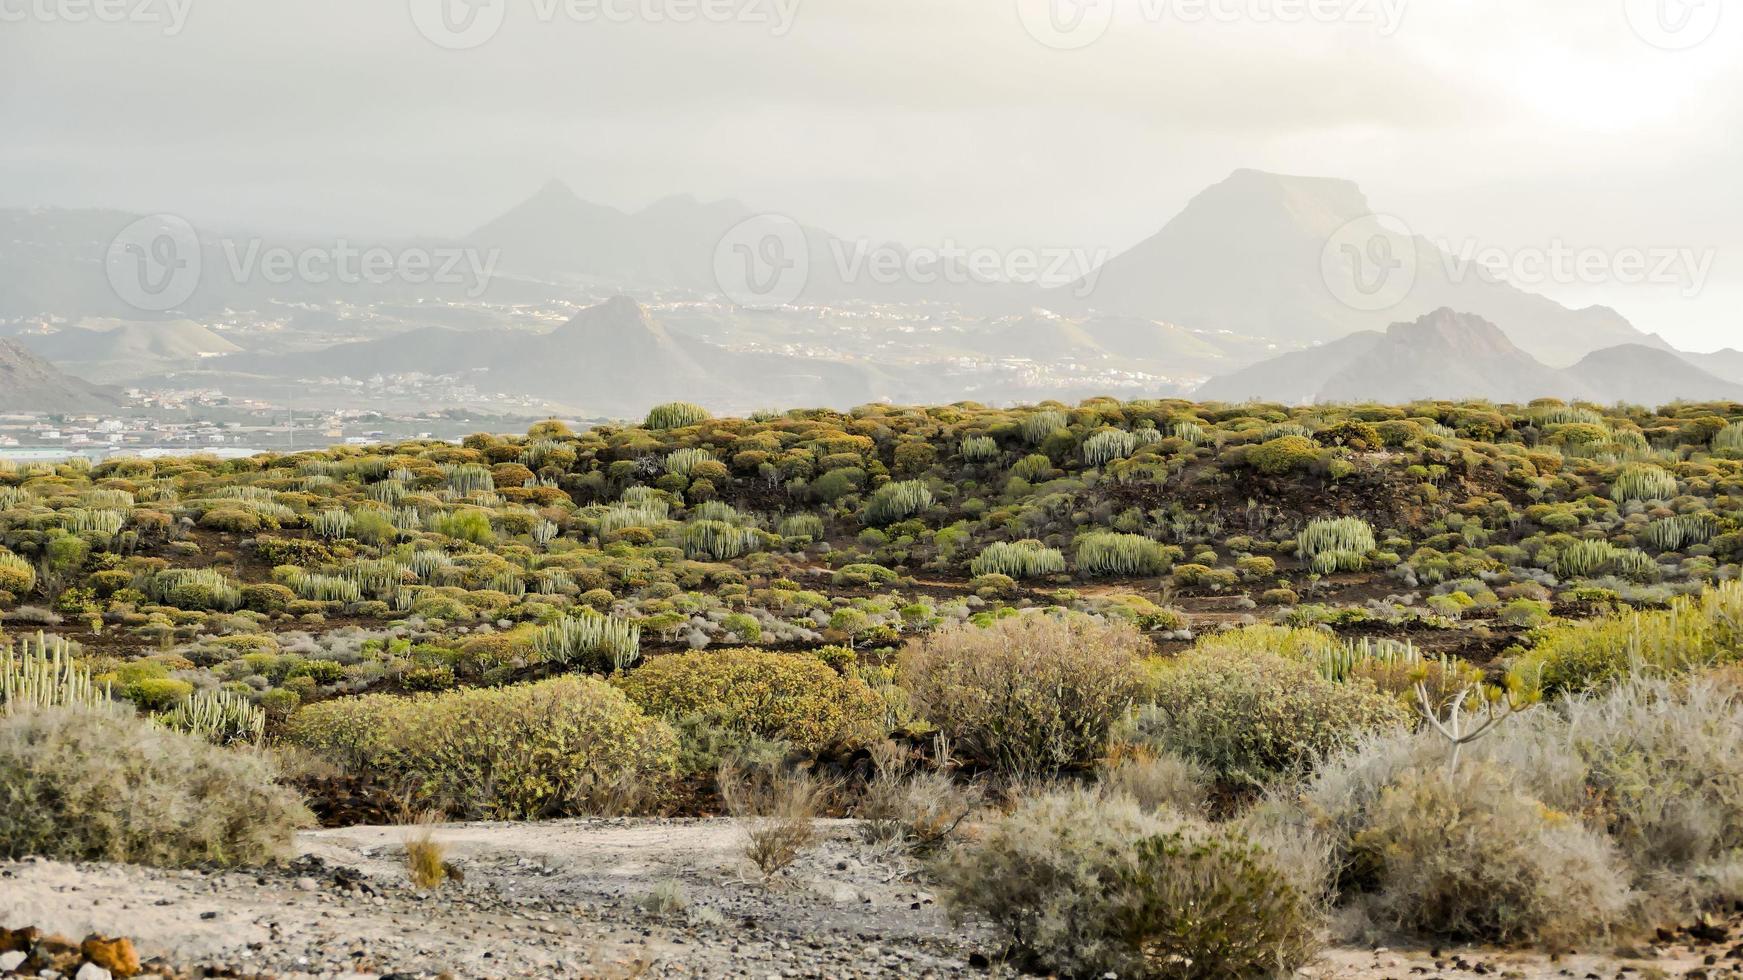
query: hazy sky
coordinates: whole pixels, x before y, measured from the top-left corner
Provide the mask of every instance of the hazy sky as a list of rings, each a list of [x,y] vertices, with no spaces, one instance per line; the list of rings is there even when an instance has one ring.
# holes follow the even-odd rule
[[[590,200],[631,209],[672,193],[735,198],[842,234],[932,244],[1123,249],[1156,230],[1194,194],[1239,166],[1352,179],[1422,235],[1499,249],[1712,250],[1705,287],[1630,284],[1603,272],[1584,283],[1527,284],[1576,305],[1603,301],[1688,349],[1743,345],[1743,9],[1720,0],[1061,0],[1058,21],[1046,0],[507,0],[500,28],[475,48],[445,49],[413,23],[445,0],[0,0],[0,205],[100,206],[181,213],[203,224],[364,235],[463,234],[559,176]],[[489,28],[493,11],[485,0],[473,29]],[[1077,32],[1050,33],[1079,14]]]

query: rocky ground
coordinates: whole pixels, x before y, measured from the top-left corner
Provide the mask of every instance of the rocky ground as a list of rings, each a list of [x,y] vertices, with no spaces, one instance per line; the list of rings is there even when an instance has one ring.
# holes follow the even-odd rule
[[[741,829],[725,820],[591,820],[533,824],[468,824],[437,827],[433,834],[462,878],[427,894],[410,886],[402,863],[406,828],[359,827],[302,834],[299,858],[282,868],[244,872],[167,871],[29,860],[0,865],[0,926],[74,937],[62,969],[73,976],[79,939],[93,933],[131,938],[146,969],[164,976],[301,977],[623,977],[820,978],[1009,976],[992,935],[980,927],[952,925],[905,860],[861,843],[850,821],[826,821],[824,843],[771,882],[743,863]],[[1556,959],[1534,954],[1463,949],[1331,948],[1303,974],[1317,978],[1650,978],[1743,975],[1743,947],[1734,924],[1659,935],[1653,944]],[[109,976],[88,962],[80,980]]]

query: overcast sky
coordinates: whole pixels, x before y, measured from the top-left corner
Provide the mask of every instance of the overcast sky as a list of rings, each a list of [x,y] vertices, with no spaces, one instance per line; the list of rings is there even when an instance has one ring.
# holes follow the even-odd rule
[[[1404,217],[1422,235],[1507,249],[1716,250],[1704,289],[1614,282],[1534,286],[1571,304],[1606,303],[1691,350],[1743,344],[1743,8],[1711,20],[1725,0],[1066,0],[1060,13],[1083,15],[1077,32],[1052,34],[1046,0],[572,0],[509,0],[500,28],[475,48],[442,47],[413,23],[426,0],[0,0],[0,206],[97,206],[181,213],[202,224],[359,235],[463,234],[559,176],[588,199],[629,209],[674,193],[733,198],[840,233],[909,243],[1124,249],[1156,230],[1195,193],[1240,167],[1355,179],[1377,209]],[[644,13],[658,11],[700,13],[690,23],[650,22]],[[70,19],[112,3],[122,22]],[[483,36],[447,34],[437,40],[464,45]],[[488,0],[473,29],[491,26]],[[1276,20],[1308,7],[1304,22]],[[610,16],[584,20],[604,2]]]

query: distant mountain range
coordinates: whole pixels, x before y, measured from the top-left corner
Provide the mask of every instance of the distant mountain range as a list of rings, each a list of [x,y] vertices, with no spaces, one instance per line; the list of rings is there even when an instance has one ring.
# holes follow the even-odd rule
[[[1678,400],[1743,400],[1743,385],[1724,379],[1690,362],[1691,357],[1648,344],[1625,344],[1593,352],[1566,369],[1550,368],[1512,342],[1507,333],[1482,316],[1442,308],[1411,322],[1395,323],[1384,332],[1364,331],[1312,349],[1295,351],[1210,381],[1193,394],[1198,398],[1224,401],[1267,400],[1291,403],[1371,401],[1393,403],[1436,398],[1475,398],[1520,404],[1543,396],[1611,403],[1621,401],[1655,406]]]
[[[1523,349],[1547,364],[1566,366],[1593,350],[1650,340],[1616,312],[1599,306],[1574,311],[1546,298],[1485,277],[1474,264],[1462,278],[1448,272],[1458,264],[1427,238],[1407,236],[1373,220],[1374,210],[1358,186],[1347,181],[1241,170],[1200,194],[1158,234],[1113,259],[1077,288],[1089,291],[1083,307],[1108,313],[1146,315],[1193,327],[1231,330],[1294,346],[1331,341],[1445,307],[1475,313],[1500,326]],[[1410,286],[1396,304],[1375,310],[1356,309],[1341,299],[1326,281],[1326,246],[1341,234],[1350,234],[1364,261],[1369,248],[1379,260],[1400,263],[1397,269],[1374,269]]]
[[[242,348],[195,321],[186,319],[160,322],[128,321],[88,321],[89,326],[70,326],[53,333],[27,333],[16,338],[39,355],[93,380],[105,382],[125,381],[158,370],[203,358],[233,354]]]
[[[1075,289],[989,281],[954,266],[920,265],[922,281],[847,271],[865,245],[797,224],[809,276],[792,306],[746,311],[722,299],[716,273],[723,237],[757,214],[741,203],[674,196],[632,212],[592,203],[557,181],[460,240],[401,244],[497,255],[498,274],[478,296],[466,284],[270,283],[234,275],[237,236],[199,238],[204,276],[185,308],[158,315],[127,309],[114,294],[105,266],[110,240],[137,217],[117,211],[0,211],[0,316],[31,350],[92,380],[282,378],[408,373],[461,375],[485,390],[530,395],[603,412],[635,412],[668,393],[730,404],[849,404],[881,398],[1003,401],[1097,393],[1111,384],[1171,395],[1210,376],[1209,395],[1286,400],[1451,394],[1520,399],[1552,394],[1650,402],[1728,392],[1743,381],[1743,352],[1683,356],[1605,307],[1575,310],[1459,265],[1427,239],[1373,221],[1369,201],[1351,182],[1241,170],[1198,195],[1153,237],[1108,261]],[[1340,289],[1330,261],[1369,262],[1409,287],[1379,310]],[[554,331],[550,315],[611,295],[627,297],[587,309]],[[662,308],[652,316],[628,296]]]
[[[0,411],[45,413],[94,412],[119,407],[124,403],[119,392],[92,384],[65,373],[13,340],[0,338]]]

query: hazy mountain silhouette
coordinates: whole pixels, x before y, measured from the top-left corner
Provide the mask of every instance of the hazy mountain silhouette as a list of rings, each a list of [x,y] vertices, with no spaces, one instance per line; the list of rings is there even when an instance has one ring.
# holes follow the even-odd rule
[[[1727,381],[1683,360],[1677,353],[1646,344],[1621,345],[1594,352],[1566,370],[1551,369],[1515,345],[1503,330],[1483,318],[1442,308],[1413,322],[1393,324],[1385,333],[1364,332],[1309,350],[1293,352],[1210,381],[1194,393],[1197,398],[1225,401],[1268,399],[1294,403],[1372,401],[1396,403],[1428,398],[1480,398],[1520,404],[1543,396],[1611,403],[1620,401],[1655,406],[1678,400],[1743,400],[1743,385]]]
[[[1319,400],[1325,387],[1350,364],[1362,357],[1385,340],[1386,335],[1378,331],[1362,331],[1320,346],[1289,352],[1225,375],[1213,378],[1194,392],[1195,398],[1211,401],[1240,402],[1252,400],[1271,401],[1296,404]]]
[[[1485,277],[1473,263],[1460,275],[1449,270],[1458,262],[1424,237],[1387,239],[1396,260],[1415,257],[1399,274],[1414,275],[1414,285],[1399,305],[1373,313],[1342,303],[1327,284],[1321,261],[1328,243],[1343,228],[1373,212],[1361,189],[1349,181],[1242,170],[1199,194],[1156,235],[1106,263],[1085,303],[1094,310],[1159,318],[1198,329],[1227,329],[1290,344],[1325,342],[1447,307],[1474,313],[1500,326],[1522,349],[1551,364],[1568,365],[1593,350],[1642,340],[1644,336],[1616,312],[1599,306],[1574,311],[1544,297]]]
[[[118,391],[98,386],[65,373],[14,340],[0,338],[0,411],[49,413],[105,411],[125,404]]]
[[[1566,372],[1601,394],[1606,401],[1618,401],[1655,407],[1676,400],[1699,401],[1743,401],[1743,384],[1728,380],[1705,370],[1676,353],[1645,345],[1624,345],[1592,353]]]
[[[1685,360],[1710,373],[1732,382],[1743,384],[1743,351],[1731,348],[1726,348],[1712,353],[1704,354],[1682,354]]]
[[[738,225],[763,214],[733,200],[705,202],[685,193],[666,197],[639,211],[627,212],[585,201],[563,182],[552,180],[531,198],[467,236],[480,249],[500,250],[504,270],[525,275],[606,283],[632,289],[672,289],[714,295],[723,289],[716,270],[717,250]],[[911,277],[906,259],[914,253],[898,243],[874,243],[844,238],[795,222],[806,254],[783,257],[805,262],[806,280],[795,304],[884,303],[935,303],[979,311],[1015,312],[1031,306],[1039,291],[1031,287],[978,278],[964,265],[923,255],[913,260]],[[902,257],[904,269],[893,275],[875,273],[869,257],[874,254]]]
[[[1391,325],[1383,339],[1336,371],[1320,390],[1318,401],[1374,400],[1393,404],[1425,398],[1446,397],[1478,398],[1499,401],[1526,401],[1540,397],[1585,398],[1595,395],[1574,378],[1545,366],[1515,345],[1501,329],[1481,317],[1443,308],[1412,322]]]
[[[50,334],[30,333],[19,335],[19,340],[42,357],[98,381],[112,382],[133,379],[179,363],[235,353],[242,349],[219,334],[191,320],[96,322],[88,326],[69,327]]]

